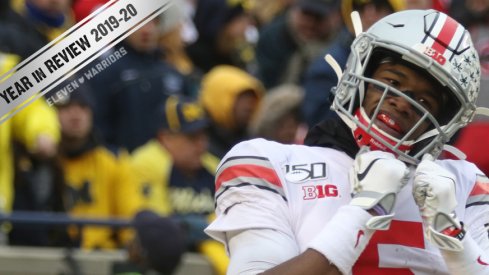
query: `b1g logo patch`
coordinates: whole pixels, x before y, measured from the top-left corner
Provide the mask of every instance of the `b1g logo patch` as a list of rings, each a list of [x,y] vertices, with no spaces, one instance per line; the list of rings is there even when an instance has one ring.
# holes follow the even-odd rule
[[[302,185],[303,195],[303,199],[306,200],[319,199],[329,197],[338,197],[339,195],[337,186],[332,184],[325,184],[325,185],[303,186]]]
[[[285,165],[285,179],[290,182],[295,183],[301,183],[307,180],[327,179],[326,163],[317,163],[302,164],[290,165]]]
[[[427,47],[425,48],[424,54],[430,57],[440,64],[440,65],[444,65],[446,63],[446,59],[442,54],[431,48]]]

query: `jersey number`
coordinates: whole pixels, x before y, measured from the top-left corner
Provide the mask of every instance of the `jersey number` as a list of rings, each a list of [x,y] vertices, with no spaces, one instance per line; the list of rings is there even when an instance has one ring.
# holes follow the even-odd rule
[[[397,221],[393,220],[391,223],[390,229],[386,231],[377,231],[372,238],[353,268],[353,274],[364,274],[387,275],[410,275],[414,274],[409,268],[383,268],[379,267],[379,252],[378,244],[386,244],[399,245],[424,249],[424,241],[422,224],[418,222]]]

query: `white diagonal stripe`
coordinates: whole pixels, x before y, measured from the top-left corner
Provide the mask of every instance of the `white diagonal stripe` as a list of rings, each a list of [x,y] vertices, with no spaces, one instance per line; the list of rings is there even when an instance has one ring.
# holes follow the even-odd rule
[[[0,120],[1,124],[21,109],[53,88],[114,45],[154,18],[160,13],[168,8],[172,0],[111,0],[93,15],[81,21],[50,43],[41,49],[0,78],[0,95]],[[113,27],[108,34],[97,41],[94,32],[98,25],[102,25],[111,16],[115,17],[119,21],[118,28]],[[79,53],[66,60],[62,59],[60,52],[66,56],[69,47],[74,44]],[[32,73],[40,67],[47,76],[37,82]],[[120,11],[127,10],[130,4],[137,13],[130,14],[130,18],[126,21]],[[56,58],[59,62],[56,70],[50,71],[46,62],[55,62]],[[77,41],[86,40],[85,48],[77,47]],[[16,84],[25,87],[25,92],[17,93]],[[8,78],[10,72],[16,72]]]

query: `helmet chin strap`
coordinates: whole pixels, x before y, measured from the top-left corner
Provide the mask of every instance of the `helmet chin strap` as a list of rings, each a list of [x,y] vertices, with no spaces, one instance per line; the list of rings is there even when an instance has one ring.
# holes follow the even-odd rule
[[[453,146],[446,144],[444,144],[442,150],[448,152],[456,157],[461,160],[465,160],[467,156],[466,155],[466,154],[457,148]]]
[[[457,148],[453,146],[446,144],[444,144],[442,150],[448,152],[456,157],[461,160],[465,160],[467,156],[466,155],[466,154]],[[489,117],[489,108],[483,107],[477,107],[475,113],[475,115],[482,115],[488,117]],[[442,128],[444,127],[443,125]]]
[[[442,149],[442,151],[444,151],[448,152],[457,158],[457,159],[464,160],[466,159],[466,154],[462,152],[462,151],[455,147],[447,144],[443,144]],[[436,136],[439,132],[435,129],[433,129],[426,132],[417,139],[414,143],[415,144],[429,138]],[[430,152],[423,154],[426,155],[430,155],[432,159],[435,156],[432,156]],[[439,127],[443,130],[446,128],[446,125],[443,125]]]
[[[424,140],[437,135],[438,133],[439,132],[435,129],[432,129],[422,134],[415,142],[416,143]],[[440,129],[445,130],[443,129],[447,126],[445,125],[441,126],[440,125]]]
[[[457,148],[453,146],[447,144],[443,144],[442,150],[448,152],[454,156],[461,160],[465,160],[467,156],[466,155],[466,154]],[[415,142],[416,143],[426,139],[437,135],[438,131],[437,132],[435,128],[431,130],[426,132],[418,138]],[[489,117],[489,108],[483,107],[477,107],[475,111],[475,115],[481,115]],[[446,128],[446,125],[444,125],[439,127],[443,130]]]
[[[489,108],[483,107],[477,107],[475,113],[477,115],[481,115],[489,117]]]

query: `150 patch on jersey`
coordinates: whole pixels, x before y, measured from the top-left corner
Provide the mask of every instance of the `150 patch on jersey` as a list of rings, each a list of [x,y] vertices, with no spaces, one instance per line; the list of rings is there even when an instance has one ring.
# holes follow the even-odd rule
[[[288,165],[290,164],[285,165],[285,177],[287,181],[294,183],[301,183],[308,180],[326,179],[327,177],[326,167],[326,163],[319,162],[315,163],[302,164]]]

